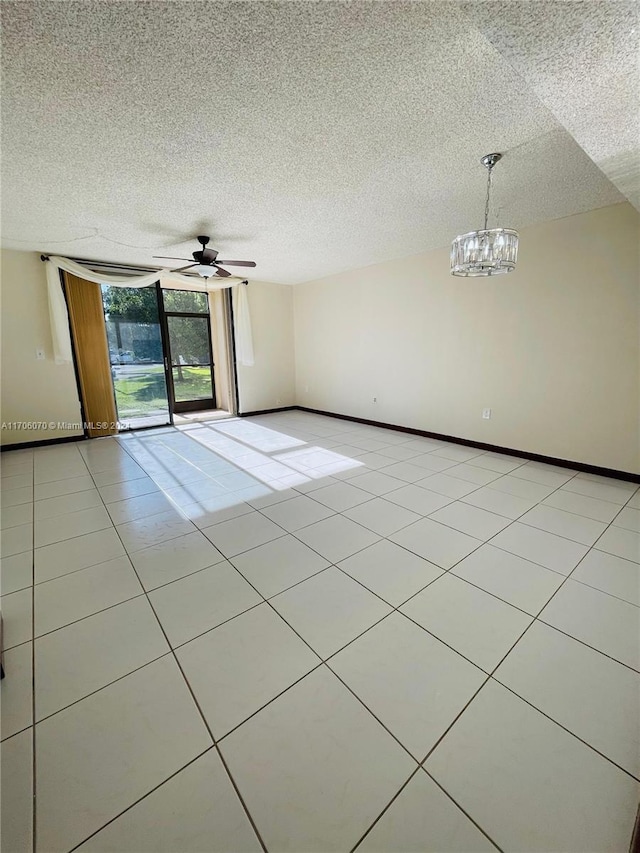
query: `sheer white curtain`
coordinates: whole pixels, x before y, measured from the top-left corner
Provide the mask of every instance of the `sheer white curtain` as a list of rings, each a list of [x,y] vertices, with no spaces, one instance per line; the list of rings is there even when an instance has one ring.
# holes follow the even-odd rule
[[[117,287],[132,288],[152,286],[159,280],[163,288],[180,289],[207,292],[237,286],[237,296],[235,326],[235,337],[238,363],[245,366],[252,366],[254,362],[252,334],[247,289],[238,278],[226,279],[212,278],[199,280],[167,270],[156,271],[138,276],[121,276],[94,271],[83,265],[66,258],[51,255],[45,263],[47,282],[51,329],[55,362],[59,364],[70,363],[72,359],[71,345],[66,304],[60,283],[59,270],[63,270],[88,281]]]

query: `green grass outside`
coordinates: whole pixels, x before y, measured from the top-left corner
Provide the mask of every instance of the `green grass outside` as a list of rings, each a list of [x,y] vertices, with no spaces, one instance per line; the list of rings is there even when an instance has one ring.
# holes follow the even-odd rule
[[[140,375],[125,376],[119,377],[117,367],[114,385],[119,420],[123,421],[129,418],[142,416],[164,410],[168,408],[164,371],[162,365],[151,365],[147,368],[140,365]],[[181,367],[182,380],[179,375],[178,368],[174,368],[174,381],[176,400],[182,401],[211,398],[210,367]]]

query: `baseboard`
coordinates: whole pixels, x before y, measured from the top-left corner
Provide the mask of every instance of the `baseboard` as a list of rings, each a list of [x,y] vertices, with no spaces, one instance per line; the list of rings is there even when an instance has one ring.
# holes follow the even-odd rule
[[[289,411],[300,408],[300,407],[293,405],[287,406],[268,409],[252,411],[248,412],[238,412],[238,417],[246,417]]]
[[[89,440],[85,435],[77,435],[79,436],[63,437],[27,442],[17,443],[6,445],[7,444],[0,445],[0,452],[15,450],[20,450],[59,444]]]
[[[561,459],[544,455],[467,439],[409,427],[381,422],[368,419],[300,406],[294,406],[289,408],[377,427],[444,441],[539,462],[607,477],[615,478],[640,484],[640,474],[631,473],[575,461]]]

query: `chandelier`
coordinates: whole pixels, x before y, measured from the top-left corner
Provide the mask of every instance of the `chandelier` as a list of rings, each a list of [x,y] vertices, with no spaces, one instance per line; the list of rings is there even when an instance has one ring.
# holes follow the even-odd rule
[[[492,153],[483,157],[481,161],[488,171],[484,224],[484,228],[457,236],[452,243],[451,252],[451,274],[457,276],[472,277],[497,275],[511,272],[516,267],[518,246],[518,234],[514,229],[502,228],[488,229],[489,205],[493,166],[503,157],[501,153]]]

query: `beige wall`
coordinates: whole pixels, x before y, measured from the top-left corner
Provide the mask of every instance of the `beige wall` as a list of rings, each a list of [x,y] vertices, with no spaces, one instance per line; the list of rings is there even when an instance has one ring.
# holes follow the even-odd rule
[[[300,405],[402,425],[507,447],[632,472],[640,472],[639,260],[638,247],[640,216],[626,203],[522,229],[517,271],[505,277],[466,279],[450,277],[447,248],[306,283],[294,288],[297,400]],[[493,409],[490,421],[480,417],[484,406]]]
[[[3,425],[9,422],[47,422],[80,424],[81,416],[73,365],[56,365],[53,360],[44,265],[37,253],[2,250],[0,257],[0,310],[1,328],[0,351],[1,384],[0,393],[0,415]],[[0,441],[4,444],[43,440],[82,434],[82,429],[61,429],[56,426],[52,429],[1,429]],[[36,360],[37,349],[44,350],[45,360]]]
[[[251,368],[238,365],[239,409],[242,413],[293,405],[295,401],[295,375],[293,333],[293,290],[290,286],[264,282],[254,281],[248,285],[248,296],[254,348],[255,364]]]

